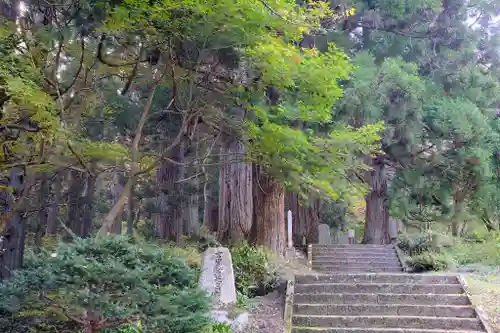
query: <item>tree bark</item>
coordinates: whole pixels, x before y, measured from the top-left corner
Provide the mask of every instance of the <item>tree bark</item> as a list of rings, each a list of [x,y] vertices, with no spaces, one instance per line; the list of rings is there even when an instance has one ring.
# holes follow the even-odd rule
[[[114,184],[112,188],[113,205],[117,203],[119,200],[121,194],[124,189],[125,179],[124,175],[122,174],[116,173],[114,179]],[[116,234],[121,234],[122,232],[122,215],[118,214],[111,228],[110,232]],[[131,195],[130,194],[129,197],[129,201],[131,197]]]
[[[308,244],[318,243],[318,237],[319,215],[320,201],[317,199],[310,199],[308,203],[304,202],[301,202],[299,195],[292,192],[286,192],[285,201],[286,210],[292,210],[292,236],[294,244],[298,245],[302,245],[303,238],[305,237],[307,245]]]
[[[91,176],[92,175],[87,175],[86,184],[86,191],[84,197],[81,199],[83,200],[82,205],[82,217],[81,221],[82,221],[81,233],[84,237],[88,237],[91,232],[93,224],[93,220],[95,211],[94,198],[96,183],[96,178]]]
[[[219,178],[219,211],[218,240],[226,243],[233,244],[249,237],[252,225],[253,213],[252,172],[252,165],[243,161],[243,157],[245,150],[244,143],[240,141],[225,143],[221,149],[221,164]]]
[[[261,166],[253,165],[253,190],[254,212],[254,222],[252,226],[252,243],[263,246],[283,256],[286,242],[285,227],[285,211],[284,202],[285,192],[284,185],[277,183],[263,171]]]
[[[133,184],[132,183],[130,196],[128,198],[128,206],[127,227],[127,235],[132,236],[133,236],[134,232],[134,223],[140,212],[136,212],[135,193],[135,184]]]
[[[22,267],[24,254],[24,250],[26,231],[25,219],[22,210],[22,204],[15,200],[19,200],[25,187],[24,181],[25,175],[22,168],[13,168],[10,172],[8,184],[13,190],[13,196],[6,192],[2,192],[2,196],[5,202],[4,211],[2,215],[6,219],[5,226],[0,234],[0,281],[1,281],[11,276],[13,271]]]
[[[366,201],[366,211],[365,228],[363,242],[365,244],[390,244],[389,213],[389,209],[388,204],[389,200],[388,195],[388,180],[385,171],[384,162],[379,158],[372,159],[372,170],[367,172],[367,182],[371,189],[365,199]]]
[[[207,183],[204,188],[204,194],[203,223],[210,232],[217,232],[218,226],[218,207],[214,192],[215,192],[212,186]]]
[[[453,196],[453,203],[454,213],[452,219],[452,235],[455,237],[459,237],[461,233],[461,229],[460,226],[462,222],[462,219],[465,206],[465,200],[464,196],[460,194],[460,190],[459,189],[454,191]],[[467,191],[464,189],[461,192]]]
[[[183,165],[177,163],[184,163],[185,144],[182,140],[177,148],[173,150],[170,158],[176,162],[175,164],[167,161],[163,163],[161,167],[157,170],[157,184],[160,194],[156,199],[157,208],[158,214],[156,223],[156,233],[159,238],[166,240],[174,240],[178,243],[182,242],[184,223],[184,210],[186,205],[182,187],[183,183],[178,181],[184,179],[185,169]]]
[[[199,234],[200,221],[199,220],[199,197],[198,186],[199,180],[195,177],[189,181],[189,186],[188,203],[185,211],[185,215],[184,234],[191,236],[198,236]]]
[[[47,211],[48,215],[47,219],[47,223],[46,234],[53,236],[57,234],[58,226],[59,209],[62,191],[62,175],[56,175],[53,180],[49,183],[50,187],[49,192],[50,192],[49,205]]]
[[[203,223],[209,232],[217,233],[218,223],[218,209],[219,211],[218,202],[218,195],[217,191],[218,187],[218,174],[220,171],[220,167],[212,168],[207,168],[206,166],[202,166],[202,168],[204,175],[203,198],[204,202],[203,211]],[[203,160],[203,164],[209,163],[209,159],[207,158]],[[216,162],[213,158],[211,161],[212,163]]]
[[[185,178],[185,172],[186,168],[183,164],[185,161],[185,142],[186,141],[182,140],[179,145],[177,151],[177,162],[181,163],[175,167],[176,172],[174,176],[174,186],[172,195],[170,196],[173,214],[172,215],[173,234],[173,238],[177,244],[182,244],[183,240],[184,230],[184,220],[186,204],[186,197],[182,182],[179,182]]]
[[[49,180],[46,173],[43,173],[41,177],[38,200],[39,208],[39,220],[36,226],[34,243],[35,251],[39,251],[41,247],[42,242],[42,238],[46,232],[48,221],[48,213],[50,202],[50,185]]]
[[[68,227],[76,236],[83,237],[82,230],[81,212],[82,208],[81,209],[82,201],[81,196],[84,183],[84,175],[81,171],[72,170],[70,174],[71,178],[70,185],[68,189]],[[66,235],[66,239],[70,239],[71,235]]]

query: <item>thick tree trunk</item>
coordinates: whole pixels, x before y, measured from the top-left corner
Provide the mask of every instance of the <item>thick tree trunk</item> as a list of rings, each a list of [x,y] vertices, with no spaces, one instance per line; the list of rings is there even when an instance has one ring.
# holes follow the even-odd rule
[[[52,236],[57,234],[58,227],[59,209],[61,199],[62,189],[62,175],[56,175],[50,183],[50,193],[49,204],[47,210],[48,215],[47,219],[47,223],[46,234]]]
[[[44,235],[47,228],[48,220],[48,212],[50,208],[50,183],[47,174],[43,173],[41,178],[38,198],[39,210],[39,220],[36,226],[35,231],[35,236],[34,243],[35,249],[37,252],[40,248],[42,243],[42,238]]]
[[[214,190],[211,185],[207,185],[204,190],[204,194],[203,223],[210,232],[217,232],[218,224],[218,219],[219,221],[218,214],[219,208],[215,197]]]
[[[294,244],[301,245],[304,238],[306,239],[306,243],[309,244],[317,243],[318,241],[319,211],[320,201],[317,199],[311,199],[309,203],[302,202],[298,194],[291,192],[286,192],[285,201],[286,210],[292,210],[292,235]]]
[[[252,168],[251,164],[245,163],[243,157],[245,150],[243,142],[238,141],[234,141],[225,144],[221,149],[221,163],[219,179],[219,212],[218,239],[226,243],[235,243],[244,239],[248,239],[252,227],[253,211],[252,178]]]
[[[84,237],[88,237],[91,232],[93,224],[93,220],[95,211],[94,198],[96,183],[96,178],[89,175],[87,175],[85,196],[81,199],[83,200],[81,207],[82,207],[82,224],[81,235]]]
[[[460,236],[461,232],[461,227],[464,209],[465,203],[464,199],[458,193],[453,196],[453,202],[454,212],[452,220],[452,235],[456,237]]]
[[[68,226],[75,235],[81,237],[85,237],[82,233],[82,222],[81,218],[82,202],[81,196],[84,185],[84,175],[81,171],[72,170],[70,174],[71,174],[71,178],[70,185],[68,191]],[[70,239],[71,235],[66,235],[67,239]]]
[[[173,189],[173,184],[175,180],[175,171],[177,166],[168,162],[164,162],[158,169],[156,174],[157,186],[157,192],[158,194],[155,199],[155,213],[153,217],[157,237],[164,240],[170,240],[173,234],[171,220],[171,213],[169,201],[169,193],[172,193]]]
[[[24,250],[26,231],[25,219],[21,210],[23,207],[17,207],[11,195],[3,192],[2,198],[5,203],[4,210],[2,216],[8,219],[1,222],[6,224],[0,234],[0,281],[10,277],[13,271],[22,267],[24,254]],[[8,185],[13,189],[13,196],[18,199],[21,195],[24,188],[24,180],[25,176],[22,168],[13,168],[10,172]]]
[[[218,204],[218,173],[220,170],[220,168],[214,168],[213,171],[204,166],[202,168],[205,175],[205,182],[203,188],[203,223],[210,233],[217,232],[218,224],[218,213],[219,209]],[[202,163],[209,163],[208,158]]]
[[[96,178],[84,174],[78,171],[72,171],[71,176],[72,177],[70,186],[68,192],[69,203],[68,218],[69,227],[74,234],[79,237],[87,237],[90,235],[93,223],[94,211],[94,195],[96,183]],[[66,235],[68,240],[72,235]]]
[[[198,185],[199,181],[196,177],[189,182],[189,186],[188,203],[185,211],[185,215],[184,234],[191,236],[198,236],[199,234],[200,223],[199,212],[199,198]]]
[[[126,182],[125,177],[123,174],[119,174],[117,173],[114,178],[114,182],[111,193],[112,193],[112,201],[114,206],[118,201],[123,190],[124,190],[124,186]],[[121,234],[122,232],[122,226],[123,214],[118,214],[111,228],[110,232],[116,234]],[[129,199],[131,196],[133,195],[129,195]]]
[[[182,242],[184,223],[184,211],[186,206],[185,197],[183,193],[183,182],[179,182],[185,177],[185,167],[180,164],[175,164],[167,162],[159,168],[157,175],[158,185],[162,194],[157,197],[157,207],[159,214],[156,226],[158,237],[167,240],[175,240],[178,244]],[[179,163],[184,163],[185,157],[185,144],[182,140],[181,143],[172,151],[174,160]]]
[[[127,235],[132,236],[133,236],[134,232],[134,223],[140,212],[136,212],[135,195],[135,184],[132,184],[131,191],[131,192],[128,198],[128,206],[127,227]]]
[[[185,192],[183,186],[186,185],[182,181],[185,177],[186,171],[185,173],[186,167],[183,165],[178,165],[176,168],[176,173],[174,176],[174,190],[170,198],[171,198],[173,214],[172,213],[173,234],[173,238],[177,244],[181,244],[183,242],[183,238],[185,209],[187,205]],[[177,152],[177,162],[181,163],[185,163],[185,143],[183,139],[179,145]]]
[[[367,172],[367,182],[371,189],[365,199],[366,201],[366,211],[365,228],[363,242],[365,244],[390,244],[389,216],[388,197],[388,181],[383,162],[377,158],[372,161],[372,170]]]
[[[269,249],[282,255],[284,254],[286,240],[285,229],[285,211],[284,202],[285,192],[284,185],[277,183],[263,171],[261,167],[253,165],[253,188],[254,210],[254,222],[252,226],[252,240],[255,244],[267,247]]]

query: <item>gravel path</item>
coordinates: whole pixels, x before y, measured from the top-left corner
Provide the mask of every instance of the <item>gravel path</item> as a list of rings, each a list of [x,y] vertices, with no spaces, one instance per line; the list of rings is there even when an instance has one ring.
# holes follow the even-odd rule
[[[284,297],[277,291],[274,292],[262,297],[258,297],[252,300],[249,324],[245,333],[282,333],[284,328],[283,313]]]

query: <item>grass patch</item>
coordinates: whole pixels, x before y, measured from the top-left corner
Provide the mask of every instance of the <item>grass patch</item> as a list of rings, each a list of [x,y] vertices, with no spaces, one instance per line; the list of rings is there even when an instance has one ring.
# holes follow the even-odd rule
[[[497,273],[482,275],[473,274],[465,276],[474,305],[483,307],[489,316],[490,323],[495,332],[500,333],[500,275]]]
[[[500,237],[493,235],[477,242],[461,240],[456,240],[453,246],[450,250],[449,253],[460,267],[473,264],[480,264],[488,266],[500,266]]]

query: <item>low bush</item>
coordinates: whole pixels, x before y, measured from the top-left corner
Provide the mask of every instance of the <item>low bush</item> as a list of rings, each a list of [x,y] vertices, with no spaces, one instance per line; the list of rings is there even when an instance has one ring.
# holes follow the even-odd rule
[[[209,328],[208,332],[206,333],[231,333],[231,327],[229,324],[225,323],[221,323],[217,322],[218,323],[213,323]]]
[[[483,234],[478,231],[472,231],[474,232],[465,235],[463,239],[464,241],[472,243],[485,243],[488,237],[488,236]]]
[[[126,324],[121,326],[117,328],[109,329],[102,330],[101,333],[142,333],[146,332],[144,330],[141,322],[138,322],[134,324]]]
[[[423,252],[412,257],[407,260],[408,265],[414,272],[418,272],[437,271],[449,269],[453,266],[453,260],[444,253],[434,252]]]
[[[178,257],[183,258],[186,263],[192,268],[201,269],[202,261],[202,255],[199,251],[197,247],[193,245],[187,245],[183,247],[178,247],[173,244],[169,244],[164,247],[166,252],[170,255]]]
[[[475,264],[479,264],[491,266],[500,266],[500,236],[493,234],[483,238],[483,241],[479,242],[461,241],[457,241],[454,246],[450,249],[449,253],[460,266]]]
[[[173,333],[183,333],[200,332],[208,326],[209,297],[198,289],[199,271],[188,266],[183,259],[163,248],[151,246],[131,244],[126,237],[109,237],[78,239],[70,244],[61,244],[54,253],[43,252],[28,259],[25,268],[16,272],[13,277],[0,284],[0,311],[5,319],[22,311],[44,311],[58,316],[86,332],[98,333],[102,330],[121,327],[124,323],[141,321],[145,331],[154,331],[158,329]],[[5,329],[0,327],[1,332],[13,332],[16,330]]]
[[[270,255],[264,248],[252,246],[245,242],[243,242],[230,247],[235,277],[236,290],[243,295],[250,297],[253,297],[257,295],[262,295],[274,289],[277,285],[277,277],[270,264]]]
[[[430,232],[422,232],[424,233],[412,234],[401,234],[398,238],[398,245],[400,249],[410,256],[415,256],[431,250],[433,249],[433,234]]]

